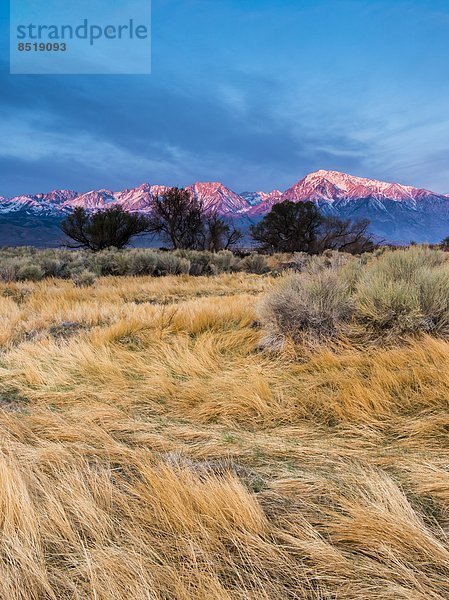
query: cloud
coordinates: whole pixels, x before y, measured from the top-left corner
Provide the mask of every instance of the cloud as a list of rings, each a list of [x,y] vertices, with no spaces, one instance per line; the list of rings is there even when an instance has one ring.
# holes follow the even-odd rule
[[[155,0],[154,65],[153,76],[59,77],[8,76],[6,63],[0,63],[0,122],[2,174],[0,196],[59,187],[73,187],[80,189],[129,187],[144,181],[184,185],[196,180],[219,180],[235,190],[286,188],[310,171],[321,168],[341,170],[359,175],[389,179],[449,191],[449,178],[443,161],[449,150],[446,99],[448,91],[446,59],[441,51],[448,38],[434,34],[432,19],[422,20],[423,8],[416,3],[412,11],[402,2],[402,11],[383,2],[304,2],[299,11],[292,1],[275,10],[272,3],[218,3]],[[372,44],[370,36],[382,25],[382,44]],[[399,17],[407,35],[398,35]],[[409,60],[410,40],[417,46]],[[416,38],[423,21],[423,39]],[[432,57],[424,52],[431,47]]]
[[[341,132],[316,130],[296,119],[292,127],[292,115],[278,110],[279,81],[255,76],[245,81],[243,73],[229,73],[225,81],[211,83],[207,94],[199,87],[190,89],[163,81],[148,83],[138,79],[108,78],[103,86],[76,79],[57,81],[52,77],[51,94],[45,89],[45,82],[40,78],[30,78],[25,86],[23,78],[15,78],[8,88],[8,93],[0,98],[0,115],[8,115],[0,120],[2,138],[10,141],[0,149],[0,156],[23,163],[24,171],[31,162],[58,159],[58,181],[65,172],[72,177],[73,163],[79,166],[79,187],[125,187],[150,178],[152,182],[185,185],[196,180],[220,180],[237,190],[291,185],[307,170],[345,157],[349,166],[362,151],[361,144],[356,144]],[[8,194],[23,192],[15,178],[6,185]],[[54,181],[49,181],[47,187],[55,187]],[[30,97],[35,98],[30,109]]]

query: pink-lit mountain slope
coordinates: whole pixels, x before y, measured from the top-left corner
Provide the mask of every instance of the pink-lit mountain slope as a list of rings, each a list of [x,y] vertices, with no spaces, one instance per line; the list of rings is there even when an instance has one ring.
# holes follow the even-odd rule
[[[308,175],[285,191],[237,193],[218,182],[200,182],[187,186],[192,195],[203,203],[206,209],[215,211],[224,216],[235,218],[245,226],[260,219],[271,210],[276,203],[288,200],[296,202],[313,201],[323,214],[353,219],[369,218],[372,231],[381,237],[394,241],[407,242],[411,240],[436,242],[449,234],[449,196],[423,189],[399,184],[358,177],[335,171],[320,170]],[[59,218],[77,206],[83,206],[91,211],[113,205],[120,205],[129,211],[150,212],[153,198],[167,190],[167,186],[146,184],[116,192],[103,189],[82,193],[66,190],[57,190],[47,194],[25,195],[9,198],[0,197],[0,216],[3,221],[10,215],[16,215],[16,220],[23,214]]]

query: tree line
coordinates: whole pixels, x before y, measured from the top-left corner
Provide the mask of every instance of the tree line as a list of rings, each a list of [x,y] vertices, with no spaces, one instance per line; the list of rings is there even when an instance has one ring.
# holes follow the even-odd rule
[[[61,222],[61,229],[70,240],[69,247],[99,251],[108,247],[125,248],[134,237],[151,234],[172,249],[191,249],[215,252],[226,249],[236,249],[245,237],[244,233],[236,227],[233,219],[225,219],[215,211],[207,210],[202,202],[194,197],[188,190],[175,187],[154,198],[150,216],[128,212],[118,205],[93,212],[88,211],[82,207],[78,207]],[[305,252],[313,254],[329,249],[344,251],[354,254],[372,250],[375,244],[368,230],[369,220],[350,221],[322,215],[313,202],[292,202],[287,200],[274,205],[270,212],[258,223],[250,226],[249,233],[258,251],[267,253],[282,252]]]

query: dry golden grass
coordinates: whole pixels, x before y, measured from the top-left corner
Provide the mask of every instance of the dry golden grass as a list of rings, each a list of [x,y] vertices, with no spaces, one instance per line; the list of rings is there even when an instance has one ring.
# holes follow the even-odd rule
[[[80,289],[65,280],[0,285],[0,598],[7,600],[49,599],[254,600],[305,599],[441,600],[449,598],[449,342],[426,337],[399,348],[321,350],[302,363],[258,350],[261,334],[254,315],[259,295],[276,283],[270,277],[236,274],[210,278],[100,278],[92,288]]]

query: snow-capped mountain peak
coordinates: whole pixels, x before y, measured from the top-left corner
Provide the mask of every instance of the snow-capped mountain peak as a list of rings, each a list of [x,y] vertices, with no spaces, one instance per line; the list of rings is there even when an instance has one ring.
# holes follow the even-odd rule
[[[234,192],[219,182],[198,182],[185,188],[190,191],[196,199],[202,202],[205,209],[209,211],[217,211],[222,214],[237,213],[249,208],[249,204],[242,196]]]
[[[278,190],[237,193],[219,182],[197,182],[185,188],[196,198],[202,202],[205,209],[225,216],[243,220],[247,227],[248,222],[260,219],[271,210],[274,205],[285,200],[296,202],[313,201],[322,213],[350,219],[367,218],[371,221],[371,229],[384,238],[396,240],[418,240],[437,241],[449,235],[449,195],[440,194],[427,190],[397,183],[374,180],[331,170],[318,170],[306,176],[284,192]],[[59,190],[31,195],[20,195],[13,198],[0,197],[0,214],[20,219],[22,214],[28,217],[54,217],[59,220],[76,206],[82,206],[89,210],[96,210],[118,205],[127,210],[145,213],[151,212],[153,200],[168,190],[167,186],[144,183],[136,187],[114,192],[107,189],[94,190],[84,193],[68,190]]]
[[[338,200],[351,200],[367,198],[372,198],[380,200],[399,201],[413,201],[424,198],[439,195],[423,189],[396,183],[386,182],[350,175],[336,171],[319,170],[308,175],[286,191],[281,197],[281,201],[286,199],[293,200],[309,200],[317,202],[324,201],[332,203]]]

